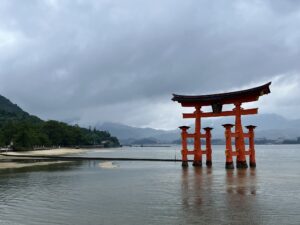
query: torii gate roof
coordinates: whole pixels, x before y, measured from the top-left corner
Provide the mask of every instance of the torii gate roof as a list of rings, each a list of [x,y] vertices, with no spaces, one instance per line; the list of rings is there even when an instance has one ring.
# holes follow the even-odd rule
[[[182,106],[196,106],[194,105],[203,106],[207,106],[217,104],[233,104],[238,102],[242,103],[243,102],[250,102],[257,101],[261,95],[269,94],[271,92],[270,89],[271,82],[270,82],[260,86],[249,89],[239,91],[223,93],[214,94],[206,95],[181,95],[173,94],[173,96],[172,100],[178,102],[182,104]]]

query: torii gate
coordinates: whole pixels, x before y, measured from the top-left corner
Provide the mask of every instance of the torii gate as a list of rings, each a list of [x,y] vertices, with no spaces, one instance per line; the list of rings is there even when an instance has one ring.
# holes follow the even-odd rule
[[[206,162],[207,166],[212,166],[211,155],[212,152],[211,147],[211,127],[204,128],[205,134],[201,134],[201,118],[228,116],[235,116],[235,125],[231,124],[224,124],[226,141],[226,168],[230,169],[234,168],[233,163],[232,156],[237,156],[236,163],[237,168],[247,168],[246,155],[250,155],[250,167],[255,167],[254,132],[255,126],[250,125],[246,127],[250,132],[244,134],[243,130],[241,116],[244,115],[252,115],[258,113],[258,108],[244,109],[241,107],[242,103],[257,101],[261,95],[270,94],[270,88],[271,82],[264,85],[250,89],[240,91],[216,94],[208,95],[190,96],[173,94],[172,100],[180,103],[184,107],[194,107],[195,111],[192,113],[183,113],[183,118],[195,118],[195,132],[191,134],[186,133],[189,127],[185,126],[181,126],[182,134],[182,166],[188,166],[188,159],[187,155],[190,154],[194,155],[193,166],[202,166],[202,155],[206,153]],[[187,148],[187,138],[194,138],[194,150],[190,152]],[[232,104],[236,107],[229,111],[221,111],[224,104]],[[200,108],[204,106],[212,106],[212,112],[202,112]],[[206,150],[203,152],[201,145],[201,138],[206,138]],[[249,138],[249,150],[246,152],[244,138]],[[231,138],[235,138],[235,146],[236,150],[234,153],[232,150]],[[231,133],[232,126],[235,126],[235,132]]]

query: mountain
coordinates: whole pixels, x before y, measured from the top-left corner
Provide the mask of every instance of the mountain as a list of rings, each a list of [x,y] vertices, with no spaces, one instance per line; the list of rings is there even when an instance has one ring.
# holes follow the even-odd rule
[[[291,120],[287,119],[282,116],[275,114],[259,114],[252,116],[243,116],[242,119],[244,126],[249,125],[253,125],[257,126],[255,132],[256,138],[276,139],[280,138],[287,139],[294,139],[300,136],[300,119],[295,120]],[[214,127],[213,133],[216,138],[222,138],[224,135],[224,130],[221,124],[228,123],[234,123],[234,117],[229,117],[227,118],[219,118],[214,120],[210,119],[203,122],[203,126],[208,125]],[[243,130],[246,131],[246,129]]]
[[[3,96],[0,95],[0,124],[3,124],[9,121],[18,121],[27,120],[32,122],[33,123],[40,123],[42,120],[35,116],[31,115],[28,113],[22,110],[18,105],[13,103],[8,99]]]
[[[14,104],[8,99],[3,96],[0,95],[0,108],[2,112],[12,113],[16,115],[23,116],[23,115],[28,116],[29,114],[21,109],[17,104]]]
[[[96,129],[103,130],[107,131],[115,136],[119,139],[122,144],[140,144],[147,143],[145,144],[163,143],[167,143],[171,142],[177,138],[178,138],[179,133],[180,132],[176,130],[172,131],[168,131],[150,128],[139,128],[117,123],[106,122],[106,123],[96,125]]]
[[[253,116],[243,116],[242,120],[244,125],[256,125],[257,127],[255,131],[256,139],[269,139],[273,140],[282,139],[295,139],[300,136],[300,120],[290,120],[276,114],[260,114]],[[116,136],[124,144],[130,144],[139,143],[142,138],[147,145],[147,140],[149,140],[149,144],[155,140],[156,143],[177,143],[180,138],[180,129],[168,130],[169,131],[150,128],[139,128],[117,123],[111,123],[107,122],[102,124],[98,124],[96,127],[101,130],[109,131],[112,135]],[[224,139],[224,129],[222,124],[229,123],[234,123],[234,117],[223,117],[225,118],[207,119],[202,119],[202,127],[210,126],[214,128],[212,132],[213,139]],[[190,131],[194,131],[194,125],[192,124],[192,120],[186,120],[185,125],[191,125]],[[246,129],[244,129],[245,133]]]
[[[48,121],[44,121],[37,117],[29,114],[8,99],[0,95],[0,147],[9,146],[17,150],[28,150],[36,147],[71,146],[86,146],[103,145],[108,147],[119,146],[119,142],[117,138],[112,136],[107,132],[94,129],[94,130],[79,127],[78,125],[72,126],[62,122],[52,120]]]

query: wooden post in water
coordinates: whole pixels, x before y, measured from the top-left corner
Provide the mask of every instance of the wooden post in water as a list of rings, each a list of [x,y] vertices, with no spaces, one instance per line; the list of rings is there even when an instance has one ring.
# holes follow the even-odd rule
[[[231,128],[235,125],[231,124],[224,124],[223,126],[225,129],[226,148],[225,152],[226,158],[225,168],[228,169],[234,169],[233,161],[232,142],[232,135]]]
[[[187,140],[187,130],[191,127],[186,126],[183,126],[179,127],[181,130],[182,144],[182,148],[181,152],[182,156],[182,167],[188,167],[188,159],[187,154],[188,156]]]
[[[257,126],[250,125],[245,127],[248,129],[249,141],[249,161],[250,167],[255,168],[256,166],[255,151],[254,134],[254,130],[256,127]]]
[[[201,167],[202,165],[202,158],[201,141],[201,109],[200,107],[196,107],[195,115],[196,115],[195,121],[195,125],[194,142],[194,157],[193,166],[197,167]]]
[[[211,138],[211,130],[214,129],[210,127],[206,127],[203,129],[207,132],[205,133],[206,143],[206,165],[209,167],[213,166],[212,165],[212,155]]]

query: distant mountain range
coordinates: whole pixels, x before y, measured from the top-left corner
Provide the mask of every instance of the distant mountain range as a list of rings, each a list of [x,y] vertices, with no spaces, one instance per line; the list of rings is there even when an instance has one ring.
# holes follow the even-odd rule
[[[105,130],[109,132],[114,134],[114,136],[119,137],[119,141],[123,144],[140,144],[147,143],[145,144],[164,143],[170,143],[175,140],[178,139],[179,131],[175,130],[172,130],[168,131],[150,128],[142,128],[134,127],[122,124],[106,122],[107,123],[99,124],[95,128]]]
[[[149,128],[140,128],[117,123],[105,122],[107,123],[99,124],[95,127],[100,130],[106,130],[116,137],[124,144],[152,144],[156,143],[160,144],[165,143],[176,143],[180,138],[180,133],[179,129],[169,130],[168,131],[164,130]],[[295,139],[300,136],[300,119],[294,120],[290,120],[276,114],[260,114],[253,116],[243,116],[243,125],[257,125],[256,132],[256,139],[266,139],[278,141],[286,139]],[[214,128],[212,132],[213,139],[224,139],[224,129],[221,124],[228,123],[234,123],[234,117],[229,117],[228,118],[206,119],[202,119],[202,127],[210,126]],[[191,125],[190,131],[194,130],[193,120],[186,120],[185,125]]]

